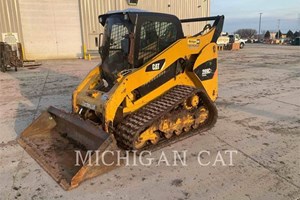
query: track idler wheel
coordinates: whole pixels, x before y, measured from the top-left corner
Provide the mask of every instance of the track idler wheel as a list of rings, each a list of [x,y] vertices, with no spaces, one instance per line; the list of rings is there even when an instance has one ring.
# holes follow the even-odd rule
[[[166,139],[170,139],[174,134],[174,132],[173,131],[169,131],[166,133],[164,133],[164,135]]]
[[[160,139],[160,135],[159,132],[155,131],[153,131],[153,128],[149,128],[137,137],[136,141],[134,143],[134,148],[136,149],[140,149],[144,147],[149,141],[154,145],[158,143]]]

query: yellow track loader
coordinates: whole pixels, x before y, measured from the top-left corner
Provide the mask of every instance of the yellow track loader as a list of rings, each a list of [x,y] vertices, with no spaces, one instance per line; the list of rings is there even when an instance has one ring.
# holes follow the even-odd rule
[[[101,56],[101,63],[89,72],[73,93],[72,106],[72,113],[67,113],[53,107],[44,112],[27,128],[23,131],[18,139],[20,145],[66,190],[76,187],[84,180],[107,172],[117,167],[116,161],[117,157],[116,151],[135,150],[140,152],[144,150],[154,150],[207,130],[215,124],[217,117],[217,110],[214,103],[218,95],[217,40],[222,30],[224,20],[224,16],[186,19],[180,20],[174,15],[133,10],[112,12],[99,16],[99,23],[104,26],[104,33],[99,35],[100,39],[99,52]],[[206,22],[204,29],[194,36],[184,36],[181,23],[191,23],[193,22]],[[92,165],[75,163],[79,151],[84,158],[90,150],[97,151],[106,161],[99,163],[98,159],[99,155],[91,154]],[[104,163],[113,163],[108,166]]]

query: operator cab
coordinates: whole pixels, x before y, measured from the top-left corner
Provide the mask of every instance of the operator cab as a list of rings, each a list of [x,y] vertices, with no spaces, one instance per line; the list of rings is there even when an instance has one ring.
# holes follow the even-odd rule
[[[116,79],[118,73],[124,70],[138,68],[179,39],[184,37],[180,20],[176,16],[167,14],[149,12],[135,9],[129,9],[122,11],[118,11],[105,14],[99,16],[99,21],[104,27],[104,33],[99,35],[101,44],[99,50],[102,60],[102,75],[111,85]]]

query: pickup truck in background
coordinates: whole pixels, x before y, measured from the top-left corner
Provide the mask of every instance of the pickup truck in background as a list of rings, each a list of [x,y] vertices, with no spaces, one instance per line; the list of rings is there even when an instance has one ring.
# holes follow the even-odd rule
[[[228,35],[228,33],[222,33],[220,37],[218,38],[217,43],[218,45],[222,45],[226,46],[231,43],[240,43],[240,49],[244,48],[245,45],[247,40],[241,39],[240,35],[236,34],[232,35]]]

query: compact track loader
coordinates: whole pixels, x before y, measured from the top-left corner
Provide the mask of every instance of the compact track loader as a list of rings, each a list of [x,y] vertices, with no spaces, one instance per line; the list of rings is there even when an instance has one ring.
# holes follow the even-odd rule
[[[104,173],[117,167],[117,154],[112,153],[118,150],[153,150],[202,132],[210,128],[215,124],[217,117],[217,110],[214,103],[218,94],[218,86],[217,49],[216,42],[222,30],[224,20],[224,16],[187,19],[179,20],[176,16],[165,14],[133,10],[126,10],[99,15],[99,21],[104,27],[104,33],[100,35],[100,44],[99,52],[103,61],[89,73],[74,91],[72,103],[73,113],[67,113],[52,107],[43,113],[22,133],[18,139],[19,144],[66,190],[75,187],[84,180]],[[92,154],[92,162],[99,165],[76,164],[76,152],[81,152],[84,157],[89,150],[99,151],[105,159],[105,163],[98,163],[97,155]],[[204,29],[194,36],[184,36],[181,23],[191,23],[193,22],[206,22]],[[207,22],[214,21],[212,25]]]

